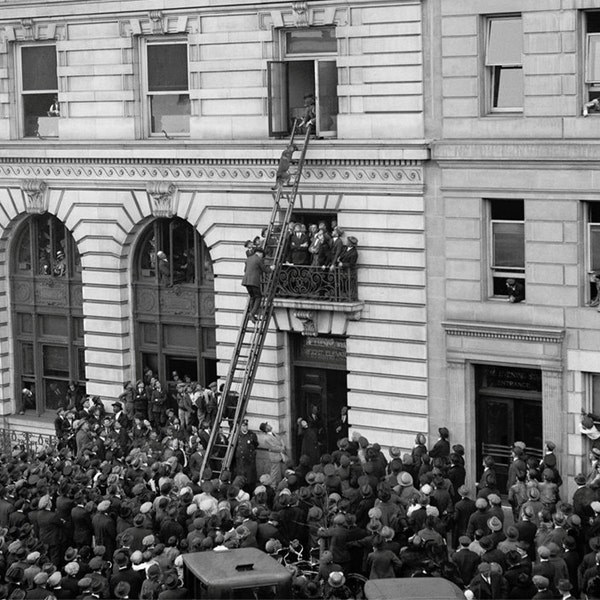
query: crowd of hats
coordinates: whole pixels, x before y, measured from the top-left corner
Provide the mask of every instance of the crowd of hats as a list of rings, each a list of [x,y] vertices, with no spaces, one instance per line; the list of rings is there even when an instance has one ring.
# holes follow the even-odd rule
[[[193,456],[201,453],[197,436],[181,439],[181,447],[172,444],[172,430],[137,439],[126,454],[102,458],[90,454],[77,456],[77,449],[68,444],[29,453],[21,445],[0,456],[0,598],[40,597],[35,590],[62,598],[141,597],[137,584],[157,598],[182,597],[184,553],[226,550],[241,547],[258,547],[277,557],[294,540],[299,540],[306,559],[310,549],[321,546],[318,583],[297,572],[293,583],[297,597],[344,597],[351,572],[373,577],[368,557],[375,548],[389,550],[401,559],[401,567],[394,570],[396,576],[441,575],[474,594],[480,582],[500,577],[506,583],[517,570],[513,588],[528,597],[547,588],[554,593],[572,586],[578,592],[586,566],[600,565],[600,501],[583,474],[575,479],[581,490],[590,491],[582,505],[564,499],[549,507],[539,496],[545,472],[552,463],[554,444],[546,444],[549,453],[546,462],[530,461],[525,482],[527,495],[515,513],[517,521],[506,518],[499,492],[490,476],[478,491],[465,485],[464,448],[461,444],[450,445],[448,429],[439,428],[440,440],[428,450],[424,434],[418,434],[410,452],[393,446],[386,451],[357,432],[338,441],[334,452],[323,454],[316,465],[306,456],[288,465],[281,481],[273,481],[268,473],[260,474],[257,485],[250,490],[245,479],[226,471],[216,478],[208,467],[202,474],[192,470]],[[456,555],[470,551],[475,557],[469,577],[457,566]],[[57,516],[59,524],[56,537],[48,538],[40,514]],[[576,581],[560,564],[569,552],[578,556]],[[457,510],[466,506],[470,513],[462,528],[458,525]],[[521,521],[535,525],[529,541],[522,536]],[[127,582],[114,577],[120,572],[138,574]],[[515,455],[524,457],[525,449],[518,445]],[[494,470],[493,461],[485,460],[487,471]]]

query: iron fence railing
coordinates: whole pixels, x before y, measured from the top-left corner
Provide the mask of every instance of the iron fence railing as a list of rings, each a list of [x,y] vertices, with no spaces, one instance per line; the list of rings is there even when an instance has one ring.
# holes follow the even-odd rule
[[[332,269],[315,266],[291,265],[282,265],[277,284],[276,298],[291,298],[315,300],[329,302],[345,302],[358,300],[358,293],[357,272],[355,268],[348,268],[336,267]]]
[[[16,446],[20,446],[27,451],[39,452],[43,449],[56,444],[56,436],[51,434],[46,433],[25,431],[13,428],[7,428],[5,427],[0,429],[0,445],[2,453],[10,453]]]

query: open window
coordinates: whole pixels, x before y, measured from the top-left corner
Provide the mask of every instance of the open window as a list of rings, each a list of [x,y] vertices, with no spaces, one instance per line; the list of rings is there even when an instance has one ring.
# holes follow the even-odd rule
[[[485,61],[487,79],[488,111],[493,113],[512,112],[523,112],[523,87],[522,51],[523,45],[522,20],[520,14],[500,17],[491,17],[487,19]]]
[[[585,301],[591,306],[598,306],[600,302],[600,202],[590,202],[586,204],[587,230],[587,274],[589,283],[589,287]]]
[[[180,137],[189,135],[190,121],[190,101],[188,77],[188,48],[186,40],[160,40],[146,40],[145,45],[145,110],[147,117],[147,128],[149,135],[173,136]]]
[[[26,137],[58,137],[58,117],[60,113],[58,100],[57,63],[55,44],[47,45],[24,45],[19,47],[20,85],[21,111],[22,118],[21,127],[21,136]]]
[[[600,11],[589,11],[584,14],[585,44],[585,68],[586,102],[600,98]],[[597,110],[589,112],[591,114],[600,114]]]
[[[338,100],[337,91],[337,42],[334,28],[311,28],[282,32],[283,60],[268,62],[269,112],[270,136],[288,136],[295,120],[302,120],[306,111],[305,104],[309,95],[313,94],[316,118],[316,136],[321,137],[335,137],[337,130]]]
[[[492,282],[492,297],[510,296],[508,281],[513,280],[523,287],[522,291],[525,296],[525,248],[524,225],[524,201],[520,200],[492,199],[490,203],[490,259]]]

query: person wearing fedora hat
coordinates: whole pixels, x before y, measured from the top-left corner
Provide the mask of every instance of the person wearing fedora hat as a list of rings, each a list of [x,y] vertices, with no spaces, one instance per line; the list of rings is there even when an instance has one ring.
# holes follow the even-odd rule
[[[353,236],[348,236],[346,239],[346,243],[339,259],[338,264],[341,268],[347,269],[355,267],[358,261],[358,251],[357,247],[358,243],[358,239]]]
[[[246,287],[249,297],[248,308],[249,319],[254,325],[259,317],[260,307],[262,298],[261,285],[261,279],[262,275],[268,273],[274,268],[272,264],[270,268],[264,264],[264,248],[256,248],[253,254],[246,258],[244,274],[241,282],[242,286]]]
[[[345,600],[352,597],[352,591],[345,585],[346,579],[342,571],[332,571],[330,574],[325,584],[323,592],[323,598],[330,600]]]

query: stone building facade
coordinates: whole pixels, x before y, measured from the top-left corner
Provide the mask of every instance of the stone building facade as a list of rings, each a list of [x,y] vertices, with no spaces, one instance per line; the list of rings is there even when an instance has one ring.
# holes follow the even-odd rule
[[[599,413],[600,319],[595,280],[599,254],[597,234],[600,113],[596,113],[598,47],[600,15],[598,3],[586,0],[525,2],[483,1],[435,2],[439,54],[434,67],[440,74],[431,92],[438,119],[432,120],[432,160],[426,174],[426,200],[429,378],[429,409],[432,423],[444,423],[466,443],[469,464],[479,463],[483,454],[494,453],[499,461],[508,461],[507,450],[514,440],[526,438],[529,446],[540,452],[546,439],[555,442],[561,470],[569,479],[588,468],[589,440],[580,434],[581,410]],[[506,279],[513,279],[522,286],[525,300],[511,304]],[[472,469],[472,478],[481,470]]]
[[[240,284],[244,262],[243,240],[254,238],[267,223],[272,205],[271,184],[294,117],[302,116],[304,94],[316,93],[317,137],[311,141],[294,218],[307,223],[322,219],[335,222],[359,240],[358,302],[323,302],[313,298],[278,299],[249,410],[252,428],[267,419],[295,446],[295,422],[315,402],[332,428],[343,406],[348,406],[350,426],[380,443],[410,448],[415,432],[428,430],[428,402],[424,174],[430,147],[425,140],[426,22],[420,0],[370,0],[302,2],[254,2],[247,0],[120,2],[10,1],[0,7],[0,408],[6,428],[50,429],[52,413],[70,381],[108,402],[117,397],[126,381],[139,379],[148,367],[168,386],[175,371],[204,383],[224,375],[247,298]],[[22,406],[21,389],[33,390],[35,398]]]

